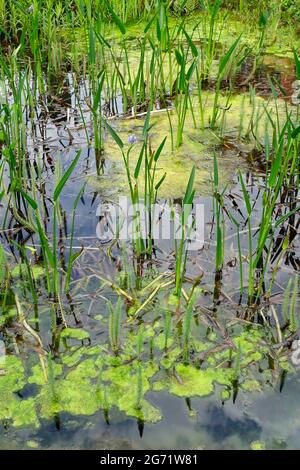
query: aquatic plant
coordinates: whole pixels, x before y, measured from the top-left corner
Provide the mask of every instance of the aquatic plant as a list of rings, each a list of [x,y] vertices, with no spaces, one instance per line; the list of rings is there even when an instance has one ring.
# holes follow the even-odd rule
[[[195,195],[194,185],[195,175],[195,165],[192,169],[187,186],[182,205],[182,211],[180,219],[179,230],[181,232],[181,236],[178,243],[176,234],[174,234],[175,254],[176,261],[175,274],[175,295],[180,299],[185,272],[188,253],[188,245],[191,232],[193,228],[194,221],[190,224],[189,218],[192,210],[192,206]],[[179,229],[176,223],[175,225],[175,229]]]
[[[112,350],[116,354],[118,354],[120,346],[121,318],[122,320],[122,306],[120,296],[117,302],[114,306],[108,301],[109,319],[109,338]]]

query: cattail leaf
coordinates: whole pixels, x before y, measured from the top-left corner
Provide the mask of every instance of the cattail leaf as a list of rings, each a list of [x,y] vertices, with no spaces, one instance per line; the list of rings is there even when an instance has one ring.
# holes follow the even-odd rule
[[[300,133],[300,126],[295,129],[294,130],[292,133],[292,138],[295,139],[297,138]]]
[[[234,41],[234,42],[230,48],[227,52],[222,58],[219,65],[219,74],[220,78],[222,76],[227,65],[231,57],[240,41],[242,34]]]
[[[186,79],[188,82],[191,78],[193,74],[196,67],[196,61],[193,61],[193,62],[189,68],[186,75]]]
[[[33,200],[26,192],[21,189],[18,190],[27,201],[34,210],[35,210],[39,207],[38,206],[35,200]]]
[[[94,30],[94,32],[101,45],[105,45],[110,49],[111,49],[111,45],[110,44],[101,34]]]
[[[183,57],[177,48],[176,50],[175,48],[175,53],[176,59],[179,65],[182,66],[183,62]]]
[[[164,181],[167,175],[166,171],[164,174],[158,182],[155,187],[155,190],[158,191],[158,190]]]
[[[157,162],[162,151],[164,147],[165,143],[167,139],[167,137],[165,137],[156,151],[154,157],[154,161]]]
[[[114,21],[120,30],[123,35],[127,34],[126,33],[126,29],[123,23],[116,13],[112,7],[109,2],[107,2],[107,6],[109,10]]]
[[[101,93],[102,93],[105,76],[105,72],[103,69],[100,74],[99,81],[98,89],[93,102],[93,110],[94,114],[96,112],[100,102],[101,98]]]
[[[194,43],[192,39],[188,34],[184,28],[182,28],[184,34],[186,38],[190,48],[193,56],[194,58],[198,57],[198,50]]]
[[[241,172],[239,170],[240,181],[241,183],[244,200],[249,217],[250,216],[252,212],[252,209],[250,200],[249,195],[244,182],[243,177]]]
[[[276,154],[275,160],[272,163],[271,171],[270,174],[268,182],[269,186],[272,187],[275,185],[276,179],[281,166],[282,156],[283,148],[284,144],[284,140],[282,138],[280,145]]]
[[[41,242],[42,247],[46,254],[50,264],[53,270],[55,268],[55,264],[53,255],[50,248],[49,243],[43,229],[39,219],[39,217],[37,213],[36,218],[37,226],[39,235]]]
[[[193,189],[195,177],[195,165],[194,165],[191,171],[185,194],[183,202],[183,204],[188,204],[193,193]]]
[[[150,20],[146,26],[144,30],[144,34],[148,34],[147,33],[151,27],[153,23],[156,18],[156,15],[154,15]]]
[[[296,76],[299,81],[300,79],[300,60],[298,56],[297,52],[295,48],[293,48],[293,52],[295,61],[296,69]]]
[[[73,161],[59,182],[56,187],[54,191],[54,201],[56,202],[59,197],[60,194],[66,184],[74,169],[77,164],[81,154],[81,150],[79,150],[76,155]]]
[[[143,143],[142,149],[141,149],[138,160],[136,166],[134,174],[134,178],[137,179],[139,175],[143,158],[144,153],[145,149],[145,143]]]
[[[148,108],[146,117],[143,129],[143,134],[144,138],[146,137],[148,132],[149,132],[150,128],[150,120],[151,116],[150,105]]]
[[[118,146],[122,151],[124,146],[123,142],[114,129],[109,125],[105,119],[102,120],[104,126],[110,134],[113,139]]]
[[[94,32],[93,28],[90,28],[89,33],[89,58],[90,64],[94,65],[96,61],[96,56],[95,43],[95,39]]]

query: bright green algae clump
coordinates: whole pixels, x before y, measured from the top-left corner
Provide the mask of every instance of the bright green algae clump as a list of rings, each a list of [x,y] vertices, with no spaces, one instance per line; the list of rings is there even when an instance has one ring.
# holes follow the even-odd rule
[[[147,342],[151,340],[154,350],[153,360],[139,360],[136,355],[137,334],[129,333],[118,356],[109,353],[109,345],[84,346],[84,341],[87,337],[85,330],[75,335],[73,329],[66,329],[64,337],[74,344],[61,354],[59,362],[45,356],[30,367],[26,374],[22,360],[14,356],[7,356],[1,366],[0,385],[0,397],[2,405],[0,412],[0,419],[10,421],[16,427],[39,427],[41,419],[49,419],[54,415],[64,412],[74,415],[93,415],[99,410],[109,411],[114,406],[127,415],[148,422],[156,422],[162,419],[161,411],[150,403],[146,396],[148,392],[166,391],[178,397],[205,397],[214,393],[217,387],[222,389],[219,394],[222,401],[230,399],[233,387],[238,387],[245,393],[256,393],[263,390],[262,379],[258,380],[257,370],[262,368],[268,351],[262,340],[262,333],[254,328],[242,331],[235,335],[233,342],[237,346],[234,351],[229,346],[220,352],[209,352],[213,341],[219,341],[216,335],[200,340],[192,339],[191,343],[196,355],[201,354],[207,355],[204,364],[182,363],[182,350],[173,337],[168,343],[168,351],[164,347],[164,336],[159,332],[161,327],[158,321],[154,327],[145,326],[144,351],[148,348]],[[22,390],[28,386],[35,387],[31,398],[22,399]]]
[[[160,197],[179,197],[184,194],[191,170],[194,164],[196,168],[195,188],[202,194],[209,194],[212,190],[212,179],[214,160],[214,154],[222,145],[225,138],[236,141],[236,147],[230,151],[225,151],[218,160],[220,184],[224,186],[233,179],[237,169],[247,169],[245,154],[250,154],[256,144],[253,140],[243,144],[239,138],[240,131],[242,136],[249,130],[253,111],[253,105],[249,96],[239,95],[233,95],[224,122],[223,137],[218,137],[218,131],[209,129],[207,124],[203,130],[198,123],[195,129],[191,113],[187,113],[184,133],[185,137],[181,147],[172,149],[169,120],[166,112],[160,112],[151,116],[151,122],[153,126],[149,135],[152,149],[156,150],[167,136],[166,142],[159,158],[157,169],[157,182],[167,172],[166,178],[159,190]],[[89,183],[92,188],[98,190],[99,188],[111,197],[128,192],[126,175],[122,155],[118,147],[107,134],[107,139],[103,158],[109,162],[109,166],[104,175],[89,177]],[[138,142],[134,145],[130,155],[129,164],[131,175],[135,169],[142,144],[142,136],[144,120],[137,119],[118,119],[111,123],[125,145],[125,152],[128,147],[128,137],[133,133],[137,138]],[[272,138],[270,127],[267,127],[267,117],[258,121],[256,132],[256,137],[263,144],[266,131]],[[214,96],[212,92],[204,92],[205,100],[205,122],[209,122],[212,111]],[[172,125],[175,142],[178,123],[174,109],[169,115]],[[257,97],[254,107],[255,114],[262,110],[265,103],[263,98]],[[143,171],[139,176],[140,188],[144,186]],[[271,115],[274,108],[274,103],[271,99],[268,108]],[[278,105],[284,117],[284,102],[279,101]],[[220,97],[220,106],[226,106],[226,97]],[[111,181],[112,176],[115,183],[112,188]],[[196,98],[192,96],[192,101],[196,103]],[[241,113],[243,117],[243,124],[240,118]]]
[[[227,369],[212,370],[214,369],[199,370],[191,366],[181,364],[176,366],[176,371],[179,375],[182,381],[182,383],[175,379],[172,380],[170,388],[170,392],[181,397],[204,396],[211,394],[214,390],[214,381],[224,385],[230,385],[230,379],[232,376],[232,370]]]
[[[2,375],[0,377],[0,398],[1,402],[0,413],[0,420],[11,420],[14,426],[18,427],[25,426],[29,426],[38,427],[39,423],[37,418],[34,398],[31,398],[24,400],[15,393],[23,388],[26,383],[23,366],[21,361],[19,358],[12,356],[7,356],[2,364],[1,362]]]

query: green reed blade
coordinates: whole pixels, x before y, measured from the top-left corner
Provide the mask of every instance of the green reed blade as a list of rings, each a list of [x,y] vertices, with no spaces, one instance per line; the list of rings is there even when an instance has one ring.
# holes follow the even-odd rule
[[[145,141],[142,146],[136,166],[134,173],[134,178],[137,180],[140,172],[141,166],[142,163],[145,150]]]
[[[183,204],[188,204],[190,200],[191,202],[191,197],[193,194],[193,187],[194,185],[196,168],[194,164],[190,174],[190,175],[185,194],[183,201]]]
[[[76,166],[80,157],[81,153],[81,150],[79,150],[76,155],[73,161],[57,185],[54,191],[54,202],[55,202],[59,199],[60,194]]]
[[[126,33],[126,29],[123,23],[119,17],[115,12],[110,3],[109,1],[107,4],[107,6],[111,14],[114,21],[120,30],[123,35],[127,34]]]
[[[166,136],[159,146],[156,152],[155,153],[154,157],[154,161],[157,162],[163,149],[167,139],[167,138]]]
[[[121,139],[115,131],[107,122],[104,118],[103,121],[102,120],[104,126],[108,131],[115,142],[119,147],[123,152],[124,145],[123,141]]]
[[[300,61],[299,57],[295,48],[293,48],[293,52],[295,61],[296,69],[296,76],[299,81],[300,79]]]

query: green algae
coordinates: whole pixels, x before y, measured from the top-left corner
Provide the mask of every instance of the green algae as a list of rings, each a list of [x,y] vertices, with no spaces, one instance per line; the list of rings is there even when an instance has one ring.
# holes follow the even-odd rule
[[[63,338],[67,338],[76,340],[80,341],[84,341],[85,339],[89,339],[90,336],[88,332],[83,330],[84,329],[76,328],[66,328],[62,331],[61,336]]]
[[[25,376],[25,372],[23,364],[21,360],[15,356],[11,355],[5,356],[5,361],[1,364],[2,374],[4,374],[0,376],[0,394],[1,398],[7,396],[12,393],[18,391],[23,388],[26,382]]]
[[[154,342],[155,347],[160,350],[164,350],[166,346],[169,348],[172,346],[174,341],[173,338],[168,338],[167,342],[167,346],[165,343],[165,337],[164,333],[162,333],[155,337]]]
[[[18,427],[28,427],[39,428],[39,421],[36,412],[35,403],[35,399],[31,398],[23,400],[15,396],[10,396],[8,400],[4,402],[1,406],[0,416],[0,420],[11,420],[13,426]]]
[[[229,390],[225,389],[223,389],[220,393],[220,397],[222,401],[223,402],[227,401],[231,398],[231,394]]]
[[[14,320],[18,315],[17,309],[15,308],[11,308],[6,312],[2,312],[1,316],[0,317],[0,327]]]
[[[253,441],[250,446],[251,450],[257,451],[261,451],[266,450],[266,444],[262,441]]]
[[[31,449],[35,449],[39,448],[39,443],[36,441],[32,440],[28,440],[26,443],[27,447],[29,447]]]
[[[217,383],[221,385],[231,385],[234,373],[231,369],[198,369],[189,365],[179,364],[175,366],[178,377],[174,377],[171,379],[170,392],[181,397],[206,396],[212,394],[214,391],[214,384]]]
[[[170,368],[182,354],[182,350],[178,347],[176,347],[170,351],[166,354],[164,358],[161,359],[160,364],[161,364],[163,368],[167,369],[171,369]]]
[[[161,419],[161,414],[159,410],[151,405],[148,401],[143,398],[139,399],[139,380],[141,381],[140,387],[143,395],[150,389],[149,379],[157,372],[158,368],[150,362],[143,365],[141,369],[141,377],[139,379],[138,370],[139,364],[123,365],[103,371],[102,376],[102,380],[108,383],[106,394],[107,402],[109,406],[116,406],[130,416],[150,422],[155,422]]]
[[[210,374],[206,374],[206,372],[195,368],[191,366],[181,365],[176,365],[176,371],[180,378],[180,383],[177,378],[173,377],[170,387],[170,392],[178,396],[182,397],[205,396],[212,394],[214,390],[213,380],[211,378]]]
[[[72,350],[67,352],[69,353],[64,353],[62,356],[62,362],[69,367],[71,367],[77,364],[81,359],[86,352],[86,348],[82,347],[78,348],[75,347],[70,349]]]
[[[16,266],[14,266],[16,267],[12,270],[11,275],[14,279],[21,277],[23,277],[27,278],[28,276],[28,269],[26,264],[21,264]],[[42,266],[38,265],[34,264],[36,265],[31,265],[30,268],[32,274],[35,280],[37,280],[45,276],[45,270]]]
[[[126,415],[131,416],[146,422],[155,423],[161,420],[162,416],[160,410],[149,403],[149,402],[143,398],[137,406],[136,397],[131,395],[127,395],[129,396],[124,396],[119,399],[117,403],[120,410],[126,413]]]
[[[153,114],[151,120],[153,125],[150,135],[152,148],[158,148],[162,140],[167,136],[166,143],[160,157],[157,172],[158,181],[167,169],[167,176],[160,190],[160,197],[178,197],[185,193],[188,176],[193,166],[196,165],[195,189],[201,189],[201,193],[207,194],[211,192],[212,182],[211,175],[213,171],[213,158],[215,147],[220,141],[211,130],[194,128],[191,113],[187,114],[184,144],[177,150],[172,151],[171,144],[169,121],[166,113],[162,112],[157,115]],[[107,137],[104,155],[112,165],[106,175],[89,177],[89,183],[93,189],[100,188],[111,191],[111,176],[109,172],[113,172],[115,182],[118,193],[125,193],[127,189],[127,183],[122,156],[116,145]],[[224,154],[219,161],[220,184],[226,184],[233,178],[237,167],[243,168],[247,166],[244,159],[240,158],[237,151],[236,156]],[[117,120],[113,125],[123,141],[127,142],[128,136],[133,132],[141,141],[142,128],[141,121],[137,119]],[[240,111],[243,100],[243,96],[234,96],[231,101],[231,106],[227,116],[227,128],[231,136],[238,135],[240,122],[237,110]],[[129,164],[132,173],[134,170],[142,144],[137,143],[131,153]],[[212,111],[213,94],[207,91],[206,95],[206,111],[207,121]],[[252,114],[252,107],[246,103],[244,112],[245,127]],[[170,115],[175,136],[176,135],[177,123],[176,113],[172,111]],[[264,124],[260,123],[262,137],[264,133]],[[143,178],[141,173],[139,180],[143,188]],[[191,99],[196,103],[196,98]],[[263,100],[258,99],[261,104]],[[226,98],[221,98],[221,102]]]
[[[260,382],[254,379],[252,379],[247,380],[241,384],[241,387],[244,391],[253,393],[254,392],[260,392],[262,391],[262,387]]]
[[[0,375],[0,397],[1,401],[0,414],[0,420],[11,420],[14,427],[18,427],[31,426],[35,428],[39,426],[35,408],[35,402],[33,397],[25,400],[22,399],[14,393],[22,389],[26,383],[24,367],[21,360],[14,356],[7,356],[2,366],[4,375]]]
[[[31,374],[28,378],[28,383],[33,384],[39,385],[43,385],[47,384],[47,379],[43,370],[40,364],[37,364],[33,366],[31,370]],[[52,361],[51,362],[51,373],[54,378],[55,378],[61,375],[63,371],[62,365],[56,363]],[[49,362],[48,364],[48,368],[46,365],[46,369],[47,377],[49,374]]]
[[[0,398],[6,403],[0,415],[1,420],[7,419],[16,427],[39,427],[41,419],[48,419],[63,412],[73,415],[92,416],[100,410],[108,411],[115,407],[127,415],[146,422],[156,422],[163,418],[161,411],[150,403],[147,397],[148,392],[156,393],[166,392],[182,398],[199,397],[207,397],[213,394],[218,387],[220,401],[230,400],[235,382],[238,382],[242,392],[249,394],[263,391],[263,383],[255,376],[255,366],[260,366],[267,351],[263,338],[263,334],[257,327],[247,328],[234,336],[233,341],[240,348],[240,376],[236,373],[235,360],[237,352],[228,348],[221,352],[213,351],[213,343],[219,341],[217,334],[211,334],[208,338],[200,339],[191,338],[190,345],[194,352],[196,362],[198,354],[204,354],[211,349],[201,369],[192,363],[182,364],[182,350],[173,337],[168,350],[163,353],[165,337],[161,330],[161,325],[158,320],[154,325],[144,325],[144,354],[148,351],[147,342],[152,342],[155,354],[152,360],[137,360],[136,353],[138,332],[130,331],[124,339],[123,351],[118,355],[109,353],[109,346],[96,344],[92,346],[72,346],[61,353],[59,360],[48,359],[42,368],[41,363],[35,363],[27,374],[21,360],[14,356],[8,356],[5,362],[5,375],[0,375]],[[37,389],[33,395],[26,399],[21,398],[22,391],[26,384],[36,385]],[[76,334],[81,329],[70,329],[67,336],[81,341],[87,335],[83,329],[81,334]],[[283,366],[288,362],[284,356],[281,361]],[[271,380],[272,375],[266,376],[266,381]]]

